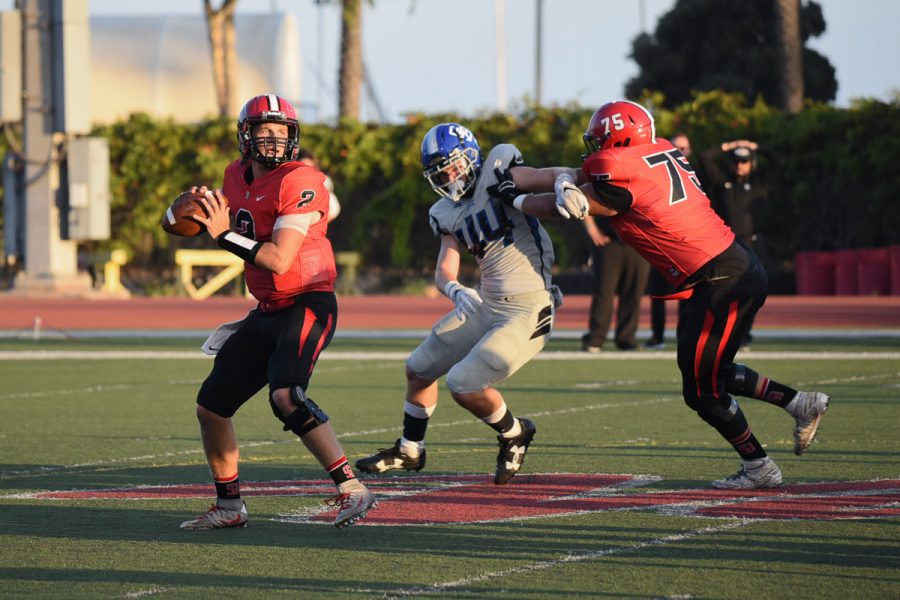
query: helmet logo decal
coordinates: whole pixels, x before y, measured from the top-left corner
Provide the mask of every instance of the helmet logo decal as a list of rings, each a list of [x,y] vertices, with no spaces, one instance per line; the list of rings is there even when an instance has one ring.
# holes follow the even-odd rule
[[[448,127],[448,131],[452,134],[465,141],[474,141],[475,137],[473,133],[468,129],[460,125],[453,124]]]
[[[614,130],[621,130],[625,128],[625,124],[620,113],[615,113],[610,116],[601,118],[601,122],[604,126],[606,135],[611,134],[610,125],[611,120]]]
[[[474,134],[467,127],[454,123],[442,123],[431,128],[423,139],[421,147],[421,161],[423,169],[423,175],[437,194],[454,202],[460,201],[471,192],[479,176],[482,164],[481,152]]]

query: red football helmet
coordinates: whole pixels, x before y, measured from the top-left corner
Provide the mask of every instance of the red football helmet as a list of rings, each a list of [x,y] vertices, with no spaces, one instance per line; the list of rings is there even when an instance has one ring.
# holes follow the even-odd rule
[[[655,126],[653,117],[644,107],[634,102],[622,100],[607,103],[600,107],[593,115],[583,138],[589,154],[602,150],[615,147],[626,147],[655,142]]]
[[[299,123],[295,109],[286,99],[273,94],[265,94],[254,97],[246,103],[239,114],[238,132],[239,149],[243,158],[253,160],[271,169],[285,162],[296,160],[299,152]],[[252,138],[253,126],[264,122],[282,123],[288,126],[288,138]],[[265,143],[274,143],[279,147],[284,147],[284,152],[274,156],[260,152],[259,146]]]

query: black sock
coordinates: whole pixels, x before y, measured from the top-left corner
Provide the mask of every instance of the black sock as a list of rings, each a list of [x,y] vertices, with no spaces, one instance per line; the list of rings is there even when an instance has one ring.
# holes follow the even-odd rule
[[[239,479],[237,472],[233,477],[222,479],[214,479],[214,482],[216,490],[217,498],[221,500],[237,500],[241,498]]]
[[[403,436],[406,440],[420,442],[424,440],[429,420],[428,418],[421,418],[413,416],[406,412],[404,412],[403,425]]]
[[[767,454],[758,441],[748,425],[745,431],[738,436],[728,440],[729,442],[745,461],[756,459],[765,458]]]
[[[727,440],[744,460],[750,460],[767,457],[767,454],[753,433],[742,410],[738,408],[735,414],[727,421],[718,416],[712,415],[707,415],[705,420],[719,432],[721,436]]]
[[[502,418],[498,421],[494,423],[489,423],[489,426],[502,435],[511,430],[516,425],[516,420],[512,413],[507,409]]]
[[[727,391],[733,394],[760,400],[782,407],[786,406],[797,394],[797,390],[762,376],[745,365],[734,363],[732,367],[727,384]]]
[[[327,467],[328,474],[333,480],[336,485],[337,485],[356,478],[354,473],[345,456],[342,457]]]

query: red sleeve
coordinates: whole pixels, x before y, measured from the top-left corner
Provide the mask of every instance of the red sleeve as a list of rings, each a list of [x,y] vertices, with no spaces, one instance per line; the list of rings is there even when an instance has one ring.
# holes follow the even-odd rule
[[[615,156],[611,156],[609,152],[601,151],[588,156],[582,165],[582,169],[586,177],[591,181],[608,181],[621,185],[627,185],[628,179],[624,169],[620,165]]]
[[[585,175],[591,183],[596,196],[602,203],[620,213],[629,209],[634,201],[629,185],[631,180],[624,165],[618,156],[608,151],[602,151],[589,156],[581,167]]]
[[[304,166],[296,169],[286,176],[282,181],[279,198],[278,215],[291,214],[302,214],[317,211],[323,216],[327,214],[329,205],[329,194],[325,186],[325,176],[322,172],[310,167]]]

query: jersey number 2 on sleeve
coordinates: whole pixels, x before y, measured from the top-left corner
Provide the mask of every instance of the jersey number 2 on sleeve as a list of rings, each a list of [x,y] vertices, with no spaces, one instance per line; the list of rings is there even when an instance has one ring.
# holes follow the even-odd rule
[[[671,205],[685,200],[687,196],[682,177],[686,175],[690,182],[703,194],[703,190],[694,170],[678,149],[648,155],[643,157],[644,161],[652,168],[664,164],[668,172],[670,188],[669,203]]]

